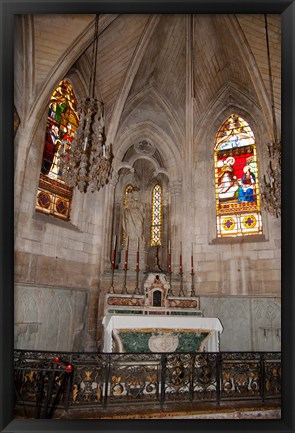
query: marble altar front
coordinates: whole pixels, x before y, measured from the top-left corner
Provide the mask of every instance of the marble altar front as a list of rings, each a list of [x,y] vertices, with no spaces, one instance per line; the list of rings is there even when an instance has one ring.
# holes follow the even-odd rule
[[[192,352],[194,351],[219,352],[219,335],[223,330],[222,326],[218,318],[214,318],[179,316],[176,318],[172,316],[142,315],[129,315],[108,315],[103,318],[104,332],[104,352],[169,352],[173,351]]]

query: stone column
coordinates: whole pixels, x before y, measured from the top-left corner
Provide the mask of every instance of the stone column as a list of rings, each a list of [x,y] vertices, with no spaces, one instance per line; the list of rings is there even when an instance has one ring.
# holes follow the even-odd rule
[[[182,182],[180,178],[170,183],[170,229],[171,251],[171,266],[173,275],[179,273],[179,258],[180,246],[182,231],[182,224],[181,211],[183,203],[182,202],[181,191],[182,193]]]

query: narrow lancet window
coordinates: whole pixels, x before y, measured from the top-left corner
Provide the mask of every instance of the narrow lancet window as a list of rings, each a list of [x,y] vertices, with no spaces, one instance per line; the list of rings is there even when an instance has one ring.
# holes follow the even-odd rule
[[[151,243],[150,241],[151,246],[162,246],[162,188],[160,184],[156,184],[152,191],[152,207],[151,230]]]

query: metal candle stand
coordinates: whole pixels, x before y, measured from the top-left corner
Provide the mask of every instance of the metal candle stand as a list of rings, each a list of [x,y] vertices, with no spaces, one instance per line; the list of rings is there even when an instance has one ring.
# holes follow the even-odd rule
[[[127,280],[127,269],[128,271],[127,267],[125,268],[124,266],[124,277],[123,281],[122,294],[126,294],[128,293],[126,284]]]
[[[191,276],[191,281],[192,279],[191,287],[191,297],[195,297],[196,295],[194,287],[194,273],[192,269]]]
[[[179,296],[186,296],[184,295],[183,286],[183,273],[181,269],[179,273],[180,277],[180,287]]]
[[[126,284],[127,280],[127,276],[128,258],[129,238],[129,235],[127,238],[127,243],[125,253],[124,270],[124,278],[123,283],[122,294],[126,294],[128,293]]]
[[[114,246],[112,251],[111,268],[111,283],[109,292],[112,293],[114,293],[114,274],[115,266],[116,248],[116,241],[117,237],[115,234],[114,241]]]

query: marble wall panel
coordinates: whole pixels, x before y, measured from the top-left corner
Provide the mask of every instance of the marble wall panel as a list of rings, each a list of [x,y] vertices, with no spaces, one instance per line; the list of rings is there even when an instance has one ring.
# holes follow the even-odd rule
[[[220,351],[281,351],[281,314],[280,299],[272,297],[266,298],[246,297],[211,297],[200,297],[200,307],[206,317],[218,317],[220,320],[224,329],[220,337]]]
[[[87,290],[71,289],[28,284],[17,284],[15,288],[15,348],[19,349],[75,351],[81,351],[85,350],[87,326],[88,294]]]

